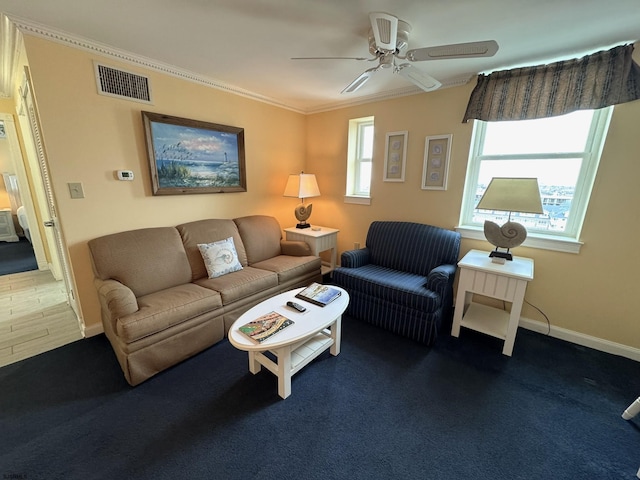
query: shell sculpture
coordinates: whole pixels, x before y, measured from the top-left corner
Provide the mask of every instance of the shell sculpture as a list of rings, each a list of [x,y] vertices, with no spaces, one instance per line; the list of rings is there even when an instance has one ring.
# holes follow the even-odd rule
[[[306,220],[310,217],[312,210],[312,204],[306,204],[308,205],[300,204],[296,207],[295,211],[295,215],[298,221],[302,223],[307,221]]]
[[[518,223],[509,221],[505,223],[502,227],[495,223],[490,221],[485,221],[484,226],[484,233],[487,240],[496,247],[511,249],[521,245],[527,237],[527,233],[525,227]]]

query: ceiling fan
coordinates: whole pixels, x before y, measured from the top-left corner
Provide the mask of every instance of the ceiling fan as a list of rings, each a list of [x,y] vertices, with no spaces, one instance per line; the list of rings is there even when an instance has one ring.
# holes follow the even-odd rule
[[[371,26],[368,37],[369,51],[373,56],[372,58],[358,57],[296,57],[291,60],[346,59],[364,61],[378,61],[378,65],[366,70],[346,87],[341,93],[353,93],[364,85],[374,74],[382,69],[392,69],[393,73],[398,73],[422,89],[428,92],[440,88],[442,84],[438,80],[414,67],[410,62],[432,60],[483,57],[490,57],[496,54],[498,47],[497,41],[492,40],[418,48],[405,51],[408,45],[408,38],[412,27],[407,23],[390,14],[382,12],[371,12],[369,15]]]

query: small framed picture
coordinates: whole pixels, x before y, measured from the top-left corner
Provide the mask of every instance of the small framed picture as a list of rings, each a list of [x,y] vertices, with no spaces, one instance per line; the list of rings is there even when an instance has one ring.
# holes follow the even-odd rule
[[[401,131],[399,132],[391,132],[386,134],[384,170],[384,176],[383,181],[388,182],[404,182],[405,178],[406,155],[408,131]]]
[[[425,142],[423,171],[421,188],[424,190],[446,190],[451,146],[452,142],[452,134],[447,135],[427,136]]]

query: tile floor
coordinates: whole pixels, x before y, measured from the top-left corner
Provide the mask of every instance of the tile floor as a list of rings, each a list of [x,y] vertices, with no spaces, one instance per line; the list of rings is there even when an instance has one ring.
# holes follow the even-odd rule
[[[34,271],[0,276],[0,367],[34,356],[72,342],[82,338],[82,331],[74,313],[67,303],[64,282],[55,280],[50,271]]]

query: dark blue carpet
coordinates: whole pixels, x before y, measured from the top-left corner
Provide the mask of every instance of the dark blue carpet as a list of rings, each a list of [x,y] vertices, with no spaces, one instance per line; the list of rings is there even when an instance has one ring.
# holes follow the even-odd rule
[[[460,340],[444,335],[431,349],[355,320],[344,319],[342,352],[337,358],[324,354],[292,379],[292,395],[284,401],[277,396],[276,380],[267,370],[251,376],[245,352],[237,351],[226,341],[134,388],[127,386],[105,337],[93,337],[0,369],[0,474],[3,478],[50,479],[499,479],[633,479],[640,463],[640,418],[625,422],[620,414],[640,393],[640,363],[587,349],[520,329],[512,358],[501,356],[501,342],[463,329]]]
[[[4,275],[29,271],[34,270],[38,268],[33,248],[30,242],[25,238],[20,238],[19,242],[0,242],[0,275]]]

